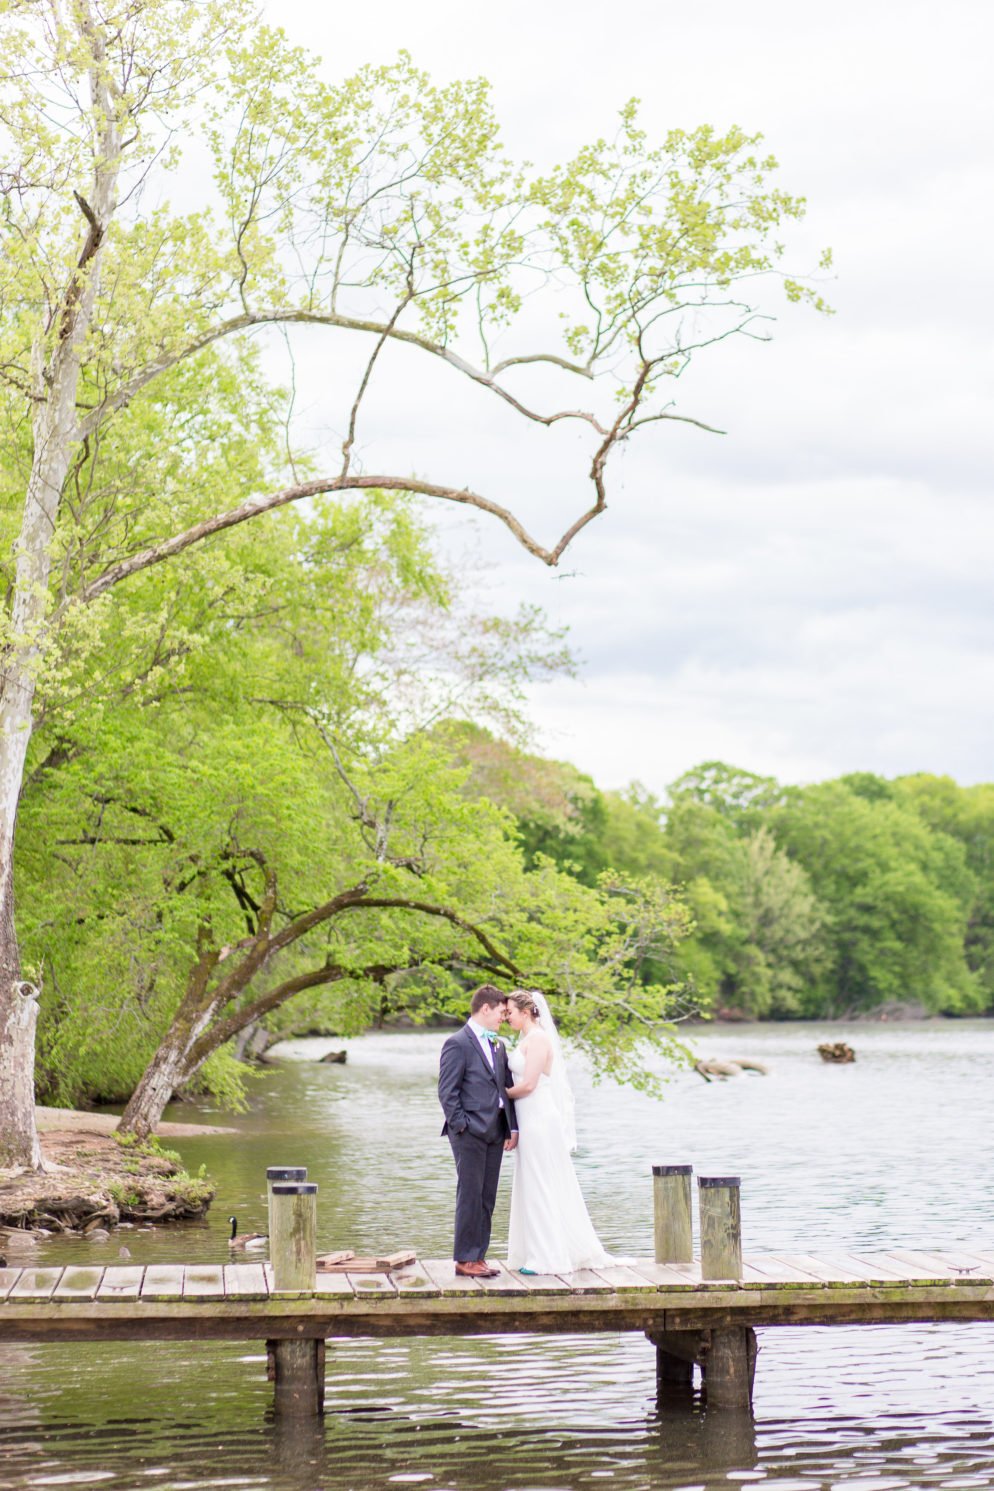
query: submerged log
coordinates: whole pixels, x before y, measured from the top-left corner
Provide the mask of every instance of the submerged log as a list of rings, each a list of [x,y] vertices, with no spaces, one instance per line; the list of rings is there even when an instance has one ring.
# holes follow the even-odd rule
[[[738,1076],[747,1070],[764,1075],[769,1071],[766,1065],[750,1058],[738,1058],[726,1060],[712,1058],[696,1061],[694,1069],[708,1081],[713,1075],[724,1078]]]
[[[856,1054],[853,1048],[844,1042],[818,1044],[817,1050],[823,1061],[830,1063],[842,1064],[855,1062]]]

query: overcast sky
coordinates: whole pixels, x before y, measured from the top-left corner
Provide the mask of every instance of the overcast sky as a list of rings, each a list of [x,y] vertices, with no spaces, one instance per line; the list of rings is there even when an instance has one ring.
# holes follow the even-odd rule
[[[994,779],[994,585],[992,269],[992,11],[983,2],[927,4],[848,0],[821,8],[777,1],[606,5],[585,0],[518,0],[484,9],[451,0],[379,0],[375,6],[330,6],[323,0],[265,0],[268,14],[321,54],[331,78],[405,48],[440,80],[486,74],[510,149],[543,164],[612,129],[617,107],[637,94],[650,132],[705,122],[761,130],[781,163],[783,185],[808,197],[809,219],[793,243],[791,266],[814,268],[820,246],[835,250],[834,319],[784,306],[770,345],[728,345],[696,364],[681,385],[680,410],[725,428],[723,438],[668,424],[648,432],[614,469],[610,510],[584,532],[555,572],[542,568],[493,525],[477,524],[477,545],[488,553],[490,601],[506,610],[525,598],[568,627],[583,664],[579,680],[542,685],[532,702],[542,748],[576,763],[607,788],[638,779],[657,792],[695,762],[714,757],[795,782],[856,770],[951,773],[964,783]],[[520,511],[540,539],[554,540],[562,513],[586,504],[585,463],[575,439],[521,431],[486,399],[406,376],[397,363],[362,430],[368,469],[408,469],[438,480],[466,482]],[[304,415],[335,444],[336,419],[324,412],[321,353],[315,343],[300,361]],[[454,547],[471,541],[464,518],[434,514]]]

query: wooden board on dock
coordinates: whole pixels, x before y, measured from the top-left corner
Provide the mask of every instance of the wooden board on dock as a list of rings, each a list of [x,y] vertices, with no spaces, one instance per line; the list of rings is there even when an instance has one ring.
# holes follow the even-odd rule
[[[994,1320],[994,1252],[895,1248],[892,1252],[746,1256],[741,1281],[702,1281],[699,1264],[662,1265],[646,1260],[563,1275],[531,1276],[500,1265],[493,1280],[458,1276],[450,1260],[419,1261],[393,1274],[318,1274],[311,1289],[275,1293],[270,1264],[154,1264],[149,1266],[0,1269],[0,1340],[18,1340],[293,1339],[303,1333],[315,1336],[638,1330],[668,1334],[734,1326],[865,1324],[891,1321]]]

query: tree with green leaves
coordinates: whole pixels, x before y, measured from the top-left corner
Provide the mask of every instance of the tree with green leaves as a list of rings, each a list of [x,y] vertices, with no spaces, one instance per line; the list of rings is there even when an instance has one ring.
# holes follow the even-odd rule
[[[784,805],[771,815],[770,824],[778,843],[806,870],[816,894],[829,913],[828,944],[830,955],[822,975],[810,993],[815,1012],[837,1015],[860,1012],[888,1000],[918,999],[930,1009],[964,1013],[982,1008],[981,989],[964,956],[964,937],[977,886],[961,845],[948,835],[929,828],[916,813],[898,801],[892,788],[881,794],[879,777],[829,782],[788,792]]]
[[[223,1098],[237,1097],[240,1081],[227,1044],[300,997],[322,991],[324,1015],[348,1030],[360,1030],[385,1009],[419,1018],[462,1007],[467,980],[540,985],[599,1067],[631,1075],[640,1040],[673,1053],[674,979],[643,977],[648,959],[665,962],[685,928],[679,899],[620,875],[584,887],[550,863],[525,865],[508,813],[464,788],[466,773],[433,718],[454,707],[513,725],[517,692],[530,679],[562,664],[561,644],[530,611],[511,621],[473,615],[437,561],[407,499],[369,494],[360,502],[272,515],[263,549],[244,530],[225,545],[222,566],[203,548],[184,566],[149,570],[104,607],[106,626],[65,649],[34,744],[22,811],[18,881],[25,952],[51,988],[39,1034],[46,1094],[61,1102],[96,1096],[127,1101],[121,1131],[145,1137],[176,1090],[206,1086]],[[121,638],[163,613],[187,648],[125,681]]]
[[[761,335],[755,287],[777,274],[791,300],[820,298],[778,272],[785,226],[803,214],[803,202],[770,183],[775,164],[742,129],[672,131],[660,145],[647,141],[633,104],[623,109],[615,136],[581,148],[566,165],[535,173],[505,156],[483,82],[435,85],[405,57],[333,84],[278,31],[260,26],[247,0],[5,0],[0,52],[0,181],[4,250],[0,281],[0,366],[5,434],[24,454],[7,494],[16,552],[5,605],[0,713],[0,1161],[39,1163],[31,1100],[37,987],[22,977],[13,906],[15,822],[45,669],[62,626],[138,575],[290,504],[333,492],[400,491],[467,506],[495,518],[538,560],[554,565],[577,533],[605,509],[610,457],[642,429],[678,419],[709,426],[674,408],[670,390],[697,354],[735,335]],[[158,491],[139,465],[120,496],[91,501],[95,475],[113,431],[203,372],[205,354],[266,330],[308,327],[367,348],[343,409],[325,413],[341,430],[340,454],[327,470],[303,470],[292,452],[265,471],[232,469],[222,499],[203,500],[200,471],[179,445],[169,491]],[[443,368],[534,427],[574,425],[587,436],[590,494],[559,538],[544,541],[497,495],[468,490],[452,471],[423,475],[357,462],[364,400],[392,356],[414,378],[418,362]],[[548,288],[561,333],[548,339],[534,293]],[[201,201],[185,210],[169,205],[197,180]],[[189,175],[189,150],[211,171],[209,184]],[[556,396],[556,381],[582,388],[588,397]],[[532,392],[541,370],[549,396]]]

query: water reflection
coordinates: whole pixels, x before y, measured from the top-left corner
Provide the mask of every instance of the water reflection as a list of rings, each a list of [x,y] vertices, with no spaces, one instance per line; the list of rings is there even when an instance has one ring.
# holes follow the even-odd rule
[[[0,1487],[7,1491],[50,1485],[162,1486],[166,1491],[223,1486],[298,1491],[329,1487],[374,1491],[415,1484],[441,1491],[569,1491],[611,1483],[622,1491],[683,1491],[758,1482],[781,1491],[843,1486],[849,1491],[994,1485],[994,1326],[779,1330],[761,1333],[754,1417],[709,1413],[695,1390],[657,1395],[654,1350],[642,1337],[535,1337],[329,1342],[326,1421],[319,1426],[273,1423],[262,1344],[17,1347],[0,1358]],[[650,1163],[665,1158],[742,1174],[745,1243],[755,1250],[924,1245],[990,1246],[994,1172],[975,1141],[994,1127],[994,1027],[963,1024],[819,1029],[796,1027],[708,1032],[699,1043],[716,1056],[753,1055],[771,1066],[770,1076],[707,1086],[696,1075],[676,1078],[664,1103],[579,1079],[580,1177],[607,1246],[626,1253],[651,1250]],[[244,1231],[263,1224],[266,1164],[305,1163],[319,1184],[320,1243],[365,1251],[416,1243],[424,1256],[449,1252],[453,1180],[434,1093],[436,1035],[395,1036],[352,1043],[345,1068],[290,1061],[253,1082],[253,1113],[236,1120],[238,1139],[204,1138],[181,1146],[191,1168],[205,1162],[222,1186],[208,1225],[130,1233],[126,1240],[136,1262],[227,1259],[225,1216],[236,1211]],[[37,1262],[117,1262],[118,1235],[109,1243],[51,1242]],[[854,1067],[825,1067],[813,1050],[829,1034],[858,1048]],[[506,1232],[507,1183],[503,1185],[495,1235]],[[320,1054],[321,1042],[301,1045],[300,1053]]]

